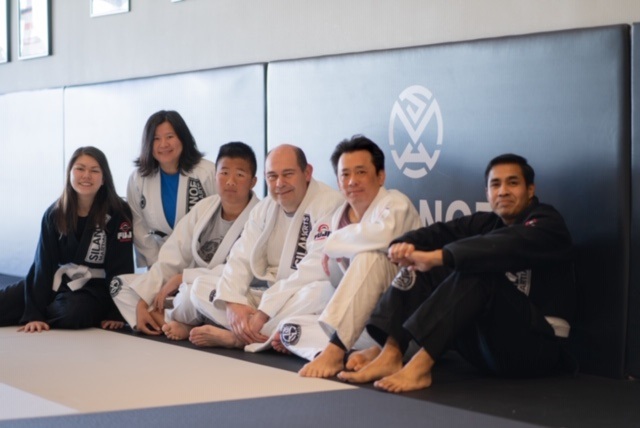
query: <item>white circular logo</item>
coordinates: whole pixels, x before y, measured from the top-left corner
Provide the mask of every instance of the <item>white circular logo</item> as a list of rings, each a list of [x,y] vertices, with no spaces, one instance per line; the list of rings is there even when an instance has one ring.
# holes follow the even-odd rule
[[[300,339],[301,335],[301,326],[297,324],[287,323],[282,326],[281,331],[280,337],[283,344],[291,346],[295,346]]]
[[[414,85],[403,90],[394,104],[390,114],[389,129],[389,143],[392,149],[391,153],[396,165],[406,177],[416,179],[424,177],[435,165],[440,154],[443,137],[443,123],[439,104],[428,89],[419,85]]]
[[[111,297],[116,297],[119,293],[121,289],[123,284],[122,280],[119,277],[115,276],[110,283],[109,288]]]
[[[391,286],[392,286],[401,290],[404,291],[410,290],[415,284],[416,280],[416,272],[405,267],[404,267],[399,270],[397,274],[391,282]]]

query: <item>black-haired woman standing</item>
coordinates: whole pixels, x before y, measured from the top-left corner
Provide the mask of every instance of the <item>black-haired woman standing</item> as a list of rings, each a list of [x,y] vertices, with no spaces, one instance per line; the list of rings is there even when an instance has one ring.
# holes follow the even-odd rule
[[[132,210],[135,234],[134,242],[138,267],[150,267],[157,259],[160,248],[181,218],[199,201],[216,193],[215,184],[215,164],[203,158],[189,129],[180,114],[174,111],[161,110],[150,116],[144,128],[140,155],[134,162],[137,168],[130,177],[127,192],[127,198]]]

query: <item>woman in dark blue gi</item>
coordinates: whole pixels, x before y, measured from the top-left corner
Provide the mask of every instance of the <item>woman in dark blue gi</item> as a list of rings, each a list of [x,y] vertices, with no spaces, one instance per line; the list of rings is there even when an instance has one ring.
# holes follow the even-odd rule
[[[117,195],[106,157],[99,149],[92,147],[81,147],[74,152],[68,164],[66,175],[66,184],[61,196],[44,213],[41,225],[41,232],[34,261],[25,279],[0,290],[0,326],[23,324],[19,331],[38,332],[52,328],[78,329],[99,326],[106,328],[117,328],[124,324],[110,296],[109,289],[109,280],[116,275],[133,272],[132,231],[130,210],[125,202]]]

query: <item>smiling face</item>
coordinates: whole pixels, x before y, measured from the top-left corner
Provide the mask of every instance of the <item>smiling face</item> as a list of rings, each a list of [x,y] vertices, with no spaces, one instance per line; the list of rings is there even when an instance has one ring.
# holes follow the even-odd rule
[[[241,158],[223,157],[218,160],[216,174],[216,184],[218,191],[223,203],[235,204],[247,204],[249,200],[251,191],[257,182],[257,178],[252,176],[252,172],[251,164],[246,160]]]
[[[508,225],[512,224],[519,215],[526,209],[534,195],[535,191],[535,185],[531,184],[527,186],[522,172],[522,168],[517,164],[497,164],[489,172],[487,187],[487,197],[494,213],[501,217],[504,223]]]
[[[265,175],[271,197],[288,213],[294,213],[306,195],[306,191],[312,175],[312,167],[308,164],[304,171],[300,167],[294,149],[289,146],[279,146],[271,151],[265,163]]]
[[[385,172],[381,169],[377,174],[371,153],[366,150],[359,150],[352,152],[347,152],[342,154],[339,159],[337,168],[338,180],[338,185],[341,191],[351,206],[358,214],[361,217],[378,194],[380,187],[383,186],[385,179]]]
[[[163,171],[170,174],[174,174],[178,172],[179,160],[182,153],[183,146],[173,127],[169,122],[165,121],[156,127],[153,143],[153,156],[158,162]]]
[[[103,173],[98,163],[93,157],[86,155],[80,155],[72,166],[70,174],[70,182],[72,187],[78,195],[79,198],[93,199],[103,184]]]

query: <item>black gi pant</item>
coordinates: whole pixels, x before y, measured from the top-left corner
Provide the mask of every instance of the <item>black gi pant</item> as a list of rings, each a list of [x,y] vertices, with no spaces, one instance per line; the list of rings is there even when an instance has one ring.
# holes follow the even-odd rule
[[[538,376],[547,374],[560,368],[565,355],[559,338],[555,337],[553,329],[529,298],[508,281],[503,273],[466,273],[440,268],[425,273],[417,272],[414,285],[405,290],[392,286],[385,293],[371,316],[367,329],[371,336],[382,346],[389,335],[397,341],[404,352],[412,340],[425,349],[435,361],[448,349],[454,348],[468,361],[480,369],[500,376]]]
[[[111,298],[107,288],[104,284],[96,285],[89,284],[76,291],[71,291],[63,281],[59,289],[54,295],[53,299],[46,308],[44,321],[52,328],[67,329],[79,329],[99,326],[101,321],[108,319],[113,320],[123,320]],[[0,326],[18,325],[22,319],[25,308],[25,280],[21,280],[0,290]]]

